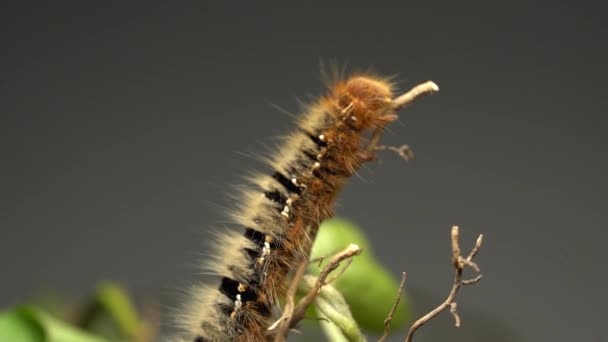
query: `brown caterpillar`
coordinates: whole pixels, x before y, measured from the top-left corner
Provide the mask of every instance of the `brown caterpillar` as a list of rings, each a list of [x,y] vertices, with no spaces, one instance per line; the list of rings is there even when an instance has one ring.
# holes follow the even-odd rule
[[[386,79],[365,74],[359,74],[337,82],[330,88],[329,93],[310,106],[297,122],[297,129],[284,140],[281,147],[266,161],[274,171],[270,174],[260,174],[249,178],[251,184],[240,196],[240,205],[230,215],[245,231],[231,231],[221,235],[216,244],[216,252],[211,254],[214,258],[207,267],[221,278],[220,285],[198,287],[192,290],[191,298],[176,320],[184,332],[177,340],[190,342],[227,341],[267,341],[273,337],[268,328],[278,307],[278,300],[285,292],[289,272],[297,262],[307,258],[317,229],[322,220],[332,216],[334,201],[346,180],[366,161],[373,159],[373,152],[364,146],[366,133],[372,131],[378,132],[397,118],[394,111],[401,106],[393,96],[393,84]],[[433,83],[431,91],[438,90]]]

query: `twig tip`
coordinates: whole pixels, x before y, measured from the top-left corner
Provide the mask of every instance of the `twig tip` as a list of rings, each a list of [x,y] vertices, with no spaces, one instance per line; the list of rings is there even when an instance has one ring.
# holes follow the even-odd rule
[[[429,84],[433,92],[434,91],[436,92],[439,91],[439,87],[436,83],[432,81],[428,81]]]

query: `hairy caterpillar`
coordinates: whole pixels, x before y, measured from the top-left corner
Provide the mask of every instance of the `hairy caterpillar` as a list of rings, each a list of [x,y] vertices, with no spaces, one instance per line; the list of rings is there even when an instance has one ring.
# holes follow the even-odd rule
[[[388,79],[365,74],[358,74],[334,83],[327,94],[311,105],[297,122],[297,129],[286,138],[276,152],[266,161],[273,171],[269,174],[259,174],[249,178],[251,185],[241,193],[239,207],[230,214],[232,218],[243,230],[226,232],[219,237],[208,268],[221,278],[219,285],[198,287],[192,290],[191,298],[176,319],[184,332],[177,340],[190,342],[227,341],[266,341],[273,337],[268,328],[277,309],[279,298],[284,294],[290,270],[299,261],[306,260],[320,222],[332,215],[334,200],[345,182],[364,162],[373,159],[373,146],[378,135],[374,135],[368,145],[365,134],[374,130],[377,134],[389,123],[396,119],[395,111],[411,99],[411,92],[397,98],[393,98],[393,85]],[[419,93],[439,90],[433,82],[427,82],[427,88]]]

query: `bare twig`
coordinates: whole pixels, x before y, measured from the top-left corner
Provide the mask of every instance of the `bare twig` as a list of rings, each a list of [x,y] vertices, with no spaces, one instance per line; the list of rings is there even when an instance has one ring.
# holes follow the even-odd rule
[[[351,264],[352,264],[353,260],[352,258],[349,258],[346,260],[346,264],[339,270],[338,270],[336,274],[332,275],[332,277],[327,279],[324,283],[324,285],[329,284],[330,284],[343,274],[348,268]]]
[[[277,335],[286,336],[289,328],[295,327],[300,320],[304,317],[306,310],[319,292],[322,287],[326,284],[326,280],[330,273],[339,267],[340,263],[345,260],[360,254],[362,251],[357,245],[352,244],[333,257],[321,272],[317,278],[312,288],[308,292],[300,301],[296,306],[292,313],[291,317],[285,318],[285,323],[281,324],[281,328],[277,330]]]
[[[382,342],[388,337],[390,330],[390,323],[392,320],[395,312],[401,299],[407,276],[406,272],[402,272],[402,277],[397,293],[396,299],[387,317],[384,321],[384,333],[382,337],[377,342]]]
[[[454,318],[455,322],[455,327],[460,327],[461,321],[460,317],[457,311],[457,304],[456,302],[452,302],[451,304],[450,302],[450,312]]]
[[[413,151],[407,144],[399,146],[394,146],[380,145],[376,146],[375,151],[389,150],[397,154],[403,159],[407,161],[411,160],[414,156],[414,152]]]
[[[360,254],[362,251],[358,245],[352,244],[341,252],[332,257],[328,264],[320,273],[313,287],[297,305],[294,311],[290,326],[292,327],[299,322],[304,315],[305,312],[308,307],[323,285],[326,284],[325,280],[331,272],[338,268],[341,262]]]
[[[435,83],[431,81],[426,82],[418,85],[413,88],[409,91],[403,94],[392,100],[391,106],[394,111],[396,111],[407,106],[416,100],[418,97],[429,94],[439,91],[439,87]],[[365,149],[369,153],[373,153],[376,149],[379,141],[382,135],[384,130],[383,126],[376,129],[372,135]]]
[[[294,303],[295,293],[308,265],[308,261],[304,260],[299,266],[292,280],[286,296],[286,305],[280,318],[271,325],[267,330],[276,330],[274,342],[280,342],[285,341],[288,331],[295,326],[304,316],[306,310],[320,290],[323,285],[327,284],[326,279],[332,271],[339,267],[341,262],[361,253],[361,249],[357,245],[351,244],[346,249],[332,257],[328,264],[321,272],[314,285],[302,300],[298,304],[294,309]],[[342,271],[349,265],[349,263]]]
[[[299,284],[299,279],[301,279],[305,272],[308,265],[307,260],[303,260],[298,266],[294,275],[293,279],[295,279],[291,283],[286,294],[286,301],[284,309],[282,314],[280,318],[275,321],[267,330],[273,330],[275,329],[284,322],[288,321],[292,314],[294,309],[295,303],[295,297],[297,290]],[[277,335],[275,341],[285,338]],[[295,281],[296,278],[298,281]]]
[[[290,329],[289,323],[293,313],[296,293],[301,280],[305,273],[309,261],[305,259],[299,264],[291,280],[290,286],[286,295],[286,305],[280,318],[271,325],[267,330],[276,330],[274,342],[281,342],[285,341],[287,334]],[[304,255],[309,255],[313,244],[319,229],[319,225],[314,225],[310,226],[309,225],[308,238],[309,243],[304,247],[305,252]]]
[[[317,267],[320,267],[325,259],[325,256],[320,256],[320,257],[308,260],[310,264],[317,263],[318,263]]]
[[[462,274],[465,266],[469,266],[479,273],[479,267],[473,260],[479,251],[481,247],[483,239],[483,235],[479,235],[474,247],[466,258],[462,257],[459,242],[459,230],[457,226],[453,226],[451,231],[452,253],[452,259],[455,269],[454,284],[447,298],[443,303],[416,321],[411,327],[404,342],[411,342],[414,334],[416,330],[443,311],[449,308],[451,313],[454,318],[456,327],[460,327],[461,321],[457,311],[456,296],[461,287],[463,286],[477,283],[482,278],[481,274],[472,279],[462,279]]]
[[[417,97],[439,91],[438,85],[432,81],[427,81],[427,82],[420,84],[416,86],[406,93],[405,93],[394,99],[393,98],[392,105],[393,109],[398,110],[405,107],[413,102]]]

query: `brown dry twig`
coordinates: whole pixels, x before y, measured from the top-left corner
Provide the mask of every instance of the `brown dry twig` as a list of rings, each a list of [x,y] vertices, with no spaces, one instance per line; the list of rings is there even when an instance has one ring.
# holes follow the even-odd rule
[[[324,285],[329,284],[326,280],[330,273],[337,269],[344,260],[350,259],[363,251],[356,245],[352,244],[339,253],[333,256],[317,278],[313,286],[294,308],[288,312],[284,311],[283,315],[268,330],[276,329],[275,342],[284,341],[290,329],[294,328],[304,317],[306,310]],[[296,289],[300,281],[291,284],[290,290],[294,285]],[[291,298],[292,303],[295,293],[287,293]]]
[[[352,244],[345,249],[333,257],[319,275],[314,285],[304,297],[300,301],[294,310],[294,312],[290,323],[290,327],[294,327],[304,316],[306,310],[320,290],[327,282],[325,281],[329,274],[339,267],[340,263],[345,260],[360,254],[362,251],[358,245]]]
[[[398,288],[396,300],[391,308],[387,317],[384,321],[384,333],[382,337],[377,342],[382,342],[388,337],[390,330],[390,323],[401,299],[405,284],[407,275],[406,272],[402,272],[402,278],[400,284]]]
[[[416,86],[409,91],[403,94],[392,100],[392,106],[394,110],[398,110],[407,106],[413,102],[417,98],[422,95],[424,95],[439,91],[438,85],[432,81],[428,81],[423,83]]]
[[[275,321],[267,330],[273,330],[288,321],[293,314],[295,297],[300,280],[304,274],[308,265],[308,261],[304,260],[298,266],[295,273],[293,278],[298,280],[298,281],[292,281],[287,291],[286,296],[286,301],[284,309],[282,314],[280,318]]]
[[[386,150],[394,152],[406,161],[410,160],[414,157],[414,153],[412,149],[408,145],[404,144],[405,145],[397,146],[379,145],[375,147],[375,151],[379,151]]]
[[[454,284],[446,300],[434,309],[416,321],[411,327],[404,342],[411,342],[414,334],[418,328],[425,324],[443,311],[449,308],[451,313],[454,318],[456,327],[460,327],[461,320],[457,311],[456,296],[461,287],[465,285],[469,285],[477,283],[482,277],[481,273],[472,279],[462,279],[462,275],[463,271],[466,266],[473,268],[477,272],[481,272],[478,266],[473,260],[479,251],[481,247],[483,239],[483,235],[479,235],[474,247],[466,258],[461,255],[461,250],[459,244],[459,230],[457,226],[453,226],[451,231],[452,253],[452,261],[455,269]]]
[[[407,106],[415,101],[419,97],[439,91],[439,88],[437,84],[431,81],[427,81],[414,87],[409,91],[399,96],[391,101],[391,106],[394,111],[396,111]],[[377,149],[379,142],[384,130],[384,126],[377,128],[372,135],[365,149],[365,151],[371,154]]]
[[[281,342],[285,341],[287,334],[290,329],[289,323],[293,314],[295,298],[298,287],[305,273],[309,260],[304,259],[299,263],[293,276],[288,290],[286,294],[286,304],[282,314],[267,330],[275,330],[279,331],[275,335],[275,342]],[[309,255],[313,244],[319,229],[319,225],[313,225],[309,227],[308,236],[308,243],[305,248],[305,255]],[[324,257],[323,256],[319,262],[319,266],[323,261]]]

